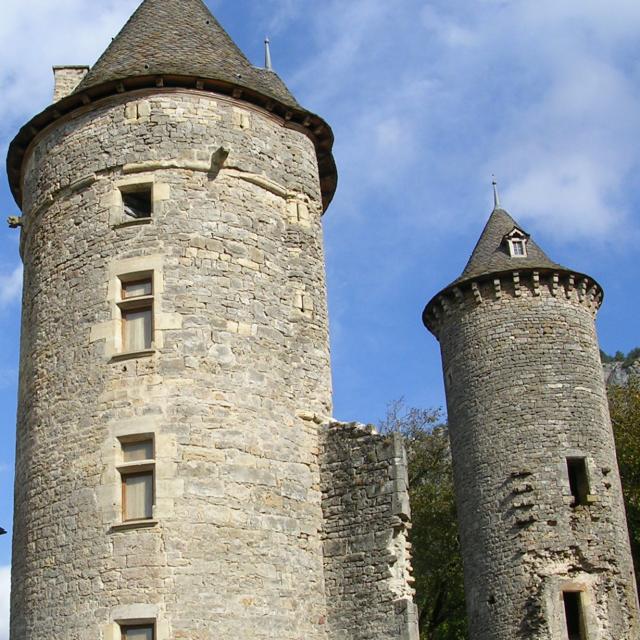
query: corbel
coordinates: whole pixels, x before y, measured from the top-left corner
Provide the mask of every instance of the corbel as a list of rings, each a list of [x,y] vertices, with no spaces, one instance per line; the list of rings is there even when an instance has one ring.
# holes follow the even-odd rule
[[[518,271],[513,271],[512,274],[513,281],[514,287],[514,294],[516,298],[521,297],[520,280],[520,275]]]
[[[552,278],[552,287],[551,292],[554,297],[558,295],[559,283],[559,274],[557,273],[553,273]]]
[[[532,276],[533,282],[533,288],[534,296],[539,296],[541,295],[540,286],[540,275],[538,271],[534,271]]]
[[[473,294],[475,300],[478,304],[482,304],[483,300],[480,289],[477,283],[478,282],[472,282],[471,286]]]
[[[499,278],[497,278],[493,280],[494,291],[496,299],[499,300],[502,298],[501,282]]]

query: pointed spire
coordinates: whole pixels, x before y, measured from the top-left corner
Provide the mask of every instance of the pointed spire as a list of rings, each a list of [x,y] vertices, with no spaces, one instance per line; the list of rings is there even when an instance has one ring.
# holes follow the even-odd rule
[[[496,209],[500,209],[501,207],[499,195],[495,175],[492,175],[493,180],[492,181],[493,188],[494,204],[494,210]]]
[[[529,236],[516,221],[501,207],[498,199],[496,207],[491,214],[466,266],[462,274],[454,283],[459,283],[471,279],[514,269],[514,259],[510,254],[504,237],[516,228]],[[528,236],[526,257],[517,257],[517,267],[527,269],[557,269],[566,270],[564,267],[550,260],[544,251]]]
[[[273,70],[272,63],[270,47],[270,40],[268,36],[264,40],[265,48],[265,66],[266,70],[271,71]]]

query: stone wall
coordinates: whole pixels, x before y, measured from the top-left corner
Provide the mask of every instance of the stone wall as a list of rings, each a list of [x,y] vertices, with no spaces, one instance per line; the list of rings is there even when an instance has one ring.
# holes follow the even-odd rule
[[[553,640],[566,634],[562,591],[580,591],[584,608],[587,637],[591,640],[632,640],[639,637],[637,600],[623,503],[594,320],[599,303],[598,289],[570,274],[512,273],[468,284],[444,295],[430,312],[429,322],[441,342],[471,638],[475,640]],[[585,458],[589,487],[586,505],[575,506],[568,478],[567,457]]]
[[[381,437],[372,428],[361,425],[332,422],[322,427],[321,472],[322,505],[324,517],[323,540],[329,635],[332,640],[418,640],[417,616],[410,586],[410,545],[407,540],[410,514],[405,453],[400,434]]]
[[[41,133],[30,150],[25,164],[22,249],[25,271],[17,448],[11,637],[17,640],[93,640],[117,637],[117,621],[144,613],[156,619],[158,640],[229,638],[326,639],[326,617],[321,536],[322,520],[317,427],[296,416],[300,406],[325,415],[332,411],[319,182],[315,146],[308,136],[270,113],[210,93],[160,88],[151,92],[127,93],[90,106]],[[152,436],[155,447],[155,501],[153,519],[143,526],[123,526],[119,464],[122,437]],[[145,353],[121,354],[120,275],[150,273],[154,284],[153,347]],[[137,183],[152,188],[153,212],[150,219],[130,221],[122,215],[122,193]]]

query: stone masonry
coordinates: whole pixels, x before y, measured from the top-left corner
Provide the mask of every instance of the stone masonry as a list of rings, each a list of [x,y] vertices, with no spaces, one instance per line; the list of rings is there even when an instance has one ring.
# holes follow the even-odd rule
[[[324,521],[323,531],[326,592],[328,599],[330,637],[345,640],[364,640],[383,637],[411,640],[418,638],[417,614],[407,577],[410,572],[410,544],[407,539],[410,515],[406,458],[401,436],[397,433],[382,438],[371,427],[355,424],[331,423],[322,432],[321,475]]]
[[[567,637],[568,625],[576,626],[570,640],[636,640],[640,633],[637,598],[623,502],[594,320],[603,296],[599,286],[591,279],[549,262],[530,239],[529,259],[506,256],[503,235],[517,224],[505,212],[496,209],[463,276],[428,303],[424,316],[426,325],[438,338],[442,351],[471,640],[554,640]],[[569,481],[568,458],[584,461],[588,492],[578,504]],[[565,594],[578,594],[581,610],[580,619],[565,610]]]
[[[21,251],[24,277],[11,614],[11,640],[120,640],[129,625],[152,624],[155,640],[270,639],[290,640],[417,639],[407,538],[409,515],[404,456],[400,442],[314,416],[331,416],[331,385],[321,217],[336,188],[330,130],[322,120],[300,108],[275,75],[251,69],[200,0],[146,0],[117,39],[80,86],[57,84],[59,101],[24,127],[10,148],[8,164],[13,192],[22,209]],[[152,517],[130,522],[123,519],[123,444],[143,438],[153,442],[153,459],[144,461],[154,480]],[[151,281],[152,347],[130,353],[124,348],[123,284],[142,278]],[[148,23],[175,38],[170,76],[149,75],[157,39],[144,36]],[[117,51],[136,28],[144,64],[119,75]],[[151,216],[135,219],[124,216],[124,198],[131,192],[149,193]],[[179,56],[189,30],[211,67],[190,74],[190,50]],[[230,81],[236,63],[238,85]],[[218,75],[217,59],[227,65]]]

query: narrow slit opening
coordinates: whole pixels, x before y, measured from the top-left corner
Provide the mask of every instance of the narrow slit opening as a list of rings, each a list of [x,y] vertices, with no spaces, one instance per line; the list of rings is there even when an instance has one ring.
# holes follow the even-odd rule
[[[587,640],[585,628],[583,605],[581,592],[563,592],[563,596],[565,615],[568,640]]]
[[[588,503],[588,496],[590,492],[585,458],[567,458],[567,467],[570,490],[574,500],[574,506],[585,505]]]

